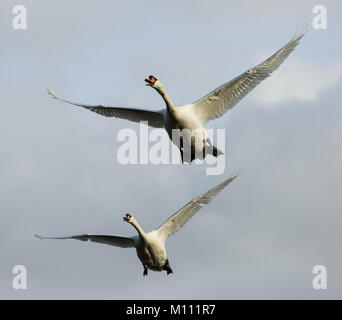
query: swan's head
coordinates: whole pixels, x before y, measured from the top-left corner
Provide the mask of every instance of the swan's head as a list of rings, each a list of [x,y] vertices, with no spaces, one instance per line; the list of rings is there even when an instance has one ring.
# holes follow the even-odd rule
[[[132,215],[131,215],[127,213],[125,217],[123,217],[123,220],[127,222],[131,222],[131,219],[133,219]]]
[[[145,79],[146,85],[146,86],[150,86],[154,88],[157,88],[159,86],[160,82],[155,76],[151,75],[147,78],[149,79]]]

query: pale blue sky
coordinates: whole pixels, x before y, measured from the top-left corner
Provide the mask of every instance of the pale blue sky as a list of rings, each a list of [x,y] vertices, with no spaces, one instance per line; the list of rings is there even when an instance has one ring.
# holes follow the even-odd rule
[[[52,298],[158,299],[313,298],[341,298],[342,287],[340,246],[342,239],[341,216],[342,110],[341,13],[341,1],[319,1],[328,9],[328,30],[314,30],[311,26],[315,1],[239,1],[154,1],[59,1],[53,0],[19,1],[28,9],[28,31],[12,30],[12,1],[5,0],[0,3],[0,38],[3,44],[0,54],[1,138],[0,201],[0,298],[21,299]],[[115,158],[120,143],[115,138],[121,128],[139,128],[136,124],[116,119],[108,119],[54,100],[45,93],[50,85],[60,94],[73,100],[87,103],[157,108],[164,105],[159,95],[144,85],[143,79],[150,74],[158,76],[176,105],[192,102],[272,54],[289,40],[304,20],[311,28],[298,47],[278,70],[222,118],[209,123],[207,128],[226,128],[226,170],[223,176],[206,176],[204,166],[121,166]],[[166,244],[174,275],[151,272],[147,278],[142,277],[142,267],[134,251],[77,241],[40,241],[33,237],[34,233],[50,235],[85,233],[108,233],[132,235],[135,231],[121,220],[125,212],[132,212],[143,227],[149,230],[160,225],[168,216],[194,197],[220,182],[233,170],[243,167],[242,175]],[[28,271],[28,290],[16,291],[11,288],[12,269],[15,264],[24,264]],[[312,267],[321,263],[328,268],[328,291],[312,290]]]

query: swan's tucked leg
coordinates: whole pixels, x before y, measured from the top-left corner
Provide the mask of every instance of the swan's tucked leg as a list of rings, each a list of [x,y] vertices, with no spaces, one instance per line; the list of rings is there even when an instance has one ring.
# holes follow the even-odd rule
[[[144,270],[143,275],[144,277],[148,275],[148,271],[147,267],[143,264]]]
[[[173,272],[170,266],[168,259],[166,259],[165,266],[164,264],[163,270],[166,270],[167,271],[167,275],[171,273],[173,273]]]
[[[192,162],[196,157],[195,152],[196,151],[192,149],[191,152],[191,154],[190,165]]]
[[[183,137],[180,137],[180,141],[179,148],[181,155],[181,159],[183,165],[184,163],[184,157],[183,142]]]
[[[185,152],[181,149],[180,148],[181,158],[182,164],[184,164],[183,153]]]

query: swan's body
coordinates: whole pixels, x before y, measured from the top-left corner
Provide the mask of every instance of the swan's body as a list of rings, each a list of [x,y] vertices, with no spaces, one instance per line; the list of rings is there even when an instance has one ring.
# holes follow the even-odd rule
[[[102,243],[124,248],[136,248],[137,255],[144,267],[144,276],[147,275],[147,269],[158,271],[166,270],[167,274],[172,273],[167,257],[165,246],[166,240],[167,238],[178,231],[183,226],[199,211],[204,204],[208,204],[218,193],[237,177],[237,175],[233,175],[220,184],[210,190],[206,193],[192,200],[181,209],[174,214],[162,225],[157,229],[150,232],[146,233],[144,231],[131,214],[126,214],[124,220],[132,225],[137,230],[138,234],[137,236],[129,237],[125,237],[110,235],[87,235],[89,234],[59,237],[44,237],[36,235],[39,239],[76,239],[84,241],[90,240],[90,241]]]
[[[209,121],[222,116],[236,104],[262,81],[281,65],[298,44],[305,33],[302,33],[297,36],[293,37],[288,43],[265,61],[247,71],[230,81],[217,88],[199,100],[191,104],[175,107],[160,81],[152,75],[146,80],[147,84],[157,90],[164,100],[167,108],[155,111],[128,108],[108,107],[100,105],[95,106],[76,103],[65,100],[57,96],[51,88],[47,91],[55,98],[65,102],[80,106],[107,117],[115,117],[125,119],[136,122],[147,121],[150,126],[157,128],[165,128],[170,138],[177,146],[180,150],[183,161],[183,152],[187,162],[191,162],[195,158],[205,157],[206,153],[212,153],[215,157],[223,153],[212,145],[207,135],[204,125]],[[180,132],[171,131],[175,129],[185,130],[180,139]]]

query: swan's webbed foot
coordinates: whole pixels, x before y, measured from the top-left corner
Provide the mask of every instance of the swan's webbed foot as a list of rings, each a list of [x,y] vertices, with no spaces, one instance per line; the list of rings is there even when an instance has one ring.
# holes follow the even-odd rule
[[[215,146],[211,147],[213,148],[213,155],[214,157],[218,157],[218,150]]]
[[[143,275],[144,277],[148,275],[148,270],[146,266],[144,265],[143,264],[144,270]]]
[[[168,274],[173,273],[172,269],[169,267],[170,268],[166,269],[167,273],[167,275],[170,275]]]
[[[167,275],[171,274],[169,273],[173,273],[173,272],[170,266],[168,259],[166,259],[165,266],[164,264],[163,270],[166,270],[167,271]]]

